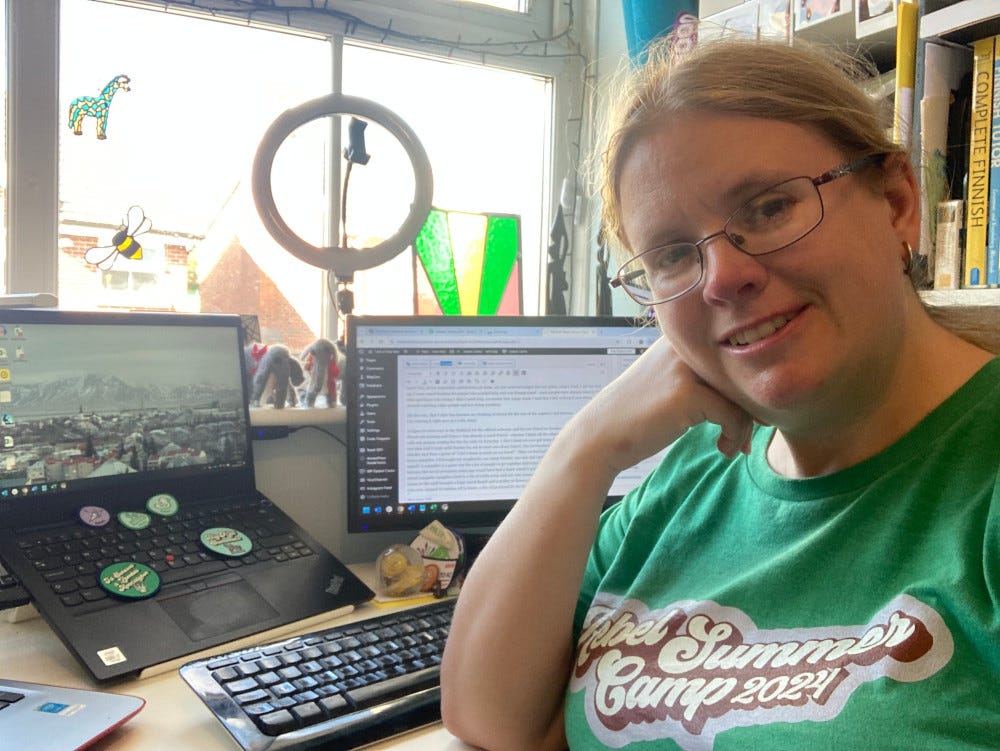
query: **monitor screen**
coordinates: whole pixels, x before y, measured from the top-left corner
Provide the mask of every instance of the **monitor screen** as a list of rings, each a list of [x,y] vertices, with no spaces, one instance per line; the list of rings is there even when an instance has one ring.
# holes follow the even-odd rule
[[[15,513],[21,509],[37,512],[71,503],[97,503],[110,508],[131,502],[151,488],[178,493],[189,483],[208,488],[217,477],[219,486],[235,487],[239,478],[252,478],[253,469],[242,370],[240,320],[235,316],[204,316],[171,314],[105,313],[0,309],[0,509]]]
[[[564,317],[350,316],[346,328],[347,360],[344,397],[347,405],[347,499],[349,532],[419,530],[435,519],[453,529],[494,528],[515,503],[546,448],[569,418],[661,336],[656,326],[630,318]],[[642,480],[660,458],[656,456],[618,476],[608,500],[616,500]]]

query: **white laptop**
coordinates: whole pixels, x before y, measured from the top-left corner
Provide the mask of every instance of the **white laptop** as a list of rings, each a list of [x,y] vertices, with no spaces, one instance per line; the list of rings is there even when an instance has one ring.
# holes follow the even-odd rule
[[[143,708],[146,700],[134,696],[91,690],[78,689],[9,680],[0,678],[0,743],[4,749],[31,749],[35,751],[69,751],[85,748],[114,730],[134,716]]]

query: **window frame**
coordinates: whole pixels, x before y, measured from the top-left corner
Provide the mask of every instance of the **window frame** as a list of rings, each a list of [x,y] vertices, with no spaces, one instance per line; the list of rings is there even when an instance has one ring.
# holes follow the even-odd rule
[[[548,36],[569,18],[563,0],[534,0],[525,14],[448,0],[374,0],[364,4],[365,20],[402,34],[393,37],[369,27],[307,13],[266,10],[254,11],[254,22],[270,28],[294,26],[296,30],[326,36],[333,47],[333,66],[338,69],[342,58],[339,51],[346,40],[453,58],[551,78],[553,91],[552,128],[547,141],[547,187],[542,196],[541,215],[546,219],[559,204],[563,177],[570,179],[576,203],[582,191],[576,185],[587,94],[583,85],[586,62],[576,42],[564,36],[543,45],[544,54],[521,55],[474,50],[466,40],[521,39],[526,44]],[[58,110],[60,0],[8,0],[8,191],[5,278],[8,293],[58,290],[58,137],[62,119]],[[94,0],[204,16],[195,6],[209,0]],[[538,310],[544,313],[546,245],[542,238]],[[324,335],[336,334],[336,315],[328,299],[323,314]],[[464,40],[462,45],[443,50],[441,45],[419,43],[420,36]],[[358,5],[347,0],[331,0],[329,7],[344,13],[358,13]],[[283,0],[287,6],[308,7],[308,0]],[[334,92],[339,92],[339,70],[333,70]],[[586,25],[578,18],[575,28],[582,34]],[[234,15],[234,22],[247,23],[245,16]],[[221,19],[228,14],[219,10],[210,15]],[[227,0],[211,0],[220,8]],[[572,277],[572,262],[566,273]]]

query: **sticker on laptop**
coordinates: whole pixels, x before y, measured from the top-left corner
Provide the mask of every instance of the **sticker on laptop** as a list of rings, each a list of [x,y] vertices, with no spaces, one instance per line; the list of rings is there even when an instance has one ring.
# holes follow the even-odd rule
[[[141,530],[150,526],[152,519],[150,515],[143,512],[122,511],[118,514],[117,518],[120,524],[130,530]]]
[[[126,657],[120,648],[116,647],[110,647],[97,652],[98,657],[102,661],[104,665],[108,667],[128,661]]]
[[[56,702],[46,702],[35,708],[40,712],[65,716],[72,716],[87,706],[83,704],[68,704]]]
[[[111,518],[110,513],[105,509],[101,507],[92,505],[88,505],[81,508],[78,513],[80,519],[85,525],[93,527],[102,527],[108,524]]]
[[[239,557],[245,555],[251,551],[253,546],[252,542],[246,534],[234,529],[222,527],[208,529],[202,532],[200,538],[203,545],[213,552],[230,557]]]
[[[104,589],[113,594],[133,599],[140,599],[152,596],[160,587],[160,578],[156,571],[146,565],[135,562],[120,562],[109,565],[100,572],[99,581]]]
[[[164,493],[160,493],[149,498],[146,503],[147,510],[155,514],[162,516],[173,516],[178,512],[179,506],[178,502],[174,496]]]

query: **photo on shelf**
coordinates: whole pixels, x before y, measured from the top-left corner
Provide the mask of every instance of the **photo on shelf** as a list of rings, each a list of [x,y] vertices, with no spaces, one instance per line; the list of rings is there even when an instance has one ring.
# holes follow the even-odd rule
[[[761,38],[773,38],[789,40],[791,36],[792,19],[791,0],[760,0],[758,24],[758,33]]]
[[[897,0],[858,0],[855,15],[855,22],[856,36],[859,38],[890,29],[895,28],[897,21]]]
[[[795,26],[797,30],[810,26],[828,19],[842,15],[852,10],[852,0],[798,0],[798,9],[795,20]]]

